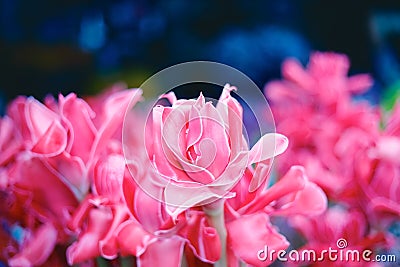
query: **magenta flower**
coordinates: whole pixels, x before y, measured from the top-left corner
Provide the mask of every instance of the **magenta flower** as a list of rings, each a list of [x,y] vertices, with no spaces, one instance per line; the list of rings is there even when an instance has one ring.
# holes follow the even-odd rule
[[[83,99],[77,98],[75,94],[71,94],[65,97],[60,95],[58,101],[50,97],[43,104],[31,97],[20,97],[11,103],[7,111],[7,116],[1,120],[0,141],[0,149],[2,153],[0,159],[0,174],[1,188],[8,211],[4,212],[4,222],[8,230],[8,241],[4,246],[4,251],[9,251],[8,261],[11,266],[37,266],[47,262],[56,262],[57,258],[53,252],[57,245],[64,245],[70,242],[71,231],[66,227],[71,219],[71,215],[88,191],[91,183],[90,174],[93,166],[115,142],[121,145],[121,137],[115,139],[114,135],[121,127],[125,112],[131,99],[133,104],[140,99],[140,91],[135,89],[109,93],[105,100],[97,103],[102,109],[96,109],[99,113],[94,113],[92,109]],[[14,234],[12,229],[20,229],[21,234]],[[100,124],[94,120],[95,116],[99,119]]]
[[[272,108],[277,124],[277,130],[287,136],[291,140],[287,154],[283,154],[278,163],[279,172],[284,173],[293,165],[299,164],[305,166],[310,179],[323,188],[330,198],[339,201],[356,201],[358,186],[355,182],[353,168],[355,154],[362,149],[369,146],[378,134],[379,124],[379,112],[366,103],[352,103],[351,95],[366,91],[372,84],[371,78],[367,75],[357,75],[347,78],[347,72],[349,68],[349,61],[344,55],[329,53],[315,53],[311,55],[309,65],[304,69],[297,61],[288,59],[283,65],[282,74],[285,80],[268,83],[265,89],[265,93],[272,102]]]
[[[300,231],[300,232],[306,239],[308,243],[300,248],[299,251],[308,250],[316,251],[316,255],[321,256],[322,251],[331,248],[337,250],[358,250],[361,254],[364,250],[368,249],[372,251],[388,242],[384,233],[371,231],[368,227],[368,223],[364,214],[357,210],[353,209],[348,211],[338,206],[335,206],[328,209],[324,214],[311,218],[306,218],[303,216],[296,216],[290,219],[291,225]],[[360,260],[349,258],[349,261],[330,260],[327,254],[323,261],[318,261],[309,262],[314,266],[375,266],[373,261],[367,262],[362,260],[360,255]],[[296,267],[300,262],[294,262]],[[369,257],[373,259],[372,253]]]
[[[384,130],[376,137],[371,145],[365,148],[356,158],[354,164],[355,174],[360,184],[361,191],[360,198],[363,202],[363,206],[373,222],[381,226],[386,227],[391,223],[398,219],[400,215],[400,175],[399,171],[400,163],[400,134],[399,130],[400,122],[399,118],[400,112],[400,105],[397,104],[392,113],[386,121]]]
[[[162,179],[156,182],[165,185],[164,196],[165,201],[172,207],[171,214],[175,216],[185,209],[197,205],[203,205],[222,198],[231,197],[228,193],[243,175],[246,166],[265,161],[281,153],[286,149],[288,142],[285,136],[278,134],[265,134],[250,151],[242,133],[242,108],[238,102],[230,96],[230,91],[235,88],[226,85],[215,108],[211,102],[206,102],[202,93],[197,100],[177,100],[172,92],[165,96],[172,102],[172,107],[156,106],[153,110],[153,145],[148,149],[150,159]],[[248,189],[253,191],[261,184],[262,180],[253,179]]]

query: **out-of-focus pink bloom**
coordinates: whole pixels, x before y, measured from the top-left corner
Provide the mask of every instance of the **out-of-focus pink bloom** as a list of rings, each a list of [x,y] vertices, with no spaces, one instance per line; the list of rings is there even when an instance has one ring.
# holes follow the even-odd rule
[[[356,75],[349,78],[347,74],[350,66],[348,58],[344,55],[333,53],[325,53],[317,52],[311,55],[309,63],[305,70],[299,62],[294,59],[289,59],[284,62],[282,68],[282,75],[285,80],[282,82],[274,82],[269,84],[266,89],[267,96],[274,102],[285,103],[289,109],[291,105],[297,106],[300,104],[310,105],[312,101],[314,105],[323,109],[334,110],[337,106],[350,100],[351,95],[365,92],[373,83],[369,75]]]
[[[129,104],[135,104],[140,98],[141,90],[116,90],[106,96],[103,102],[97,101],[96,112],[83,100],[72,93],[65,97],[60,95],[57,101],[49,96],[43,104],[31,97],[19,97],[11,103],[7,111],[7,116],[0,120],[0,184],[7,208],[1,214],[7,227],[20,226],[24,233],[32,233],[30,238],[22,241],[10,233],[5,248],[12,257],[9,261],[10,265],[21,266],[26,263],[30,266],[40,265],[50,257],[50,262],[57,262],[58,257],[52,254],[55,245],[64,245],[70,241],[71,231],[66,228],[79,202],[84,199],[90,187],[93,169],[98,170],[96,188],[109,201],[115,201],[114,194],[117,186],[114,182],[109,191],[106,185],[116,174],[111,169],[110,180],[104,181],[104,174],[107,170],[107,165],[116,165],[113,157],[103,165],[96,168],[96,163],[106,155],[115,151],[121,152],[122,123]],[[48,245],[38,250],[32,248],[31,244],[48,235]],[[115,237],[107,235],[103,239],[107,241],[100,249],[108,250],[108,244],[115,243]],[[50,225],[55,229],[55,238],[51,238],[50,231],[41,231]],[[125,210],[120,217],[113,212],[113,222],[128,214]],[[122,177],[120,184],[121,190],[120,199],[122,203]],[[14,242],[22,243],[17,247]],[[110,226],[116,228],[119,223]],[[123,163],[123,173],[125,168]]]
[[[37,158],[20,160],[10,175],[15,181],[13,186],[15,187],[14,193],[16,197],[26,203],[23,206],[24,212],[23,216],[34,218],[38,219],[43,222],[50,221],[59,231],[59,238],[66,235],[65,229],[69,218],[69,212],[77,206],[78,202],[70,189],[53,173],[48,169],[43,161]]]
[[[6,116],[0,119],[0,169],[6,165],[13,160],[18,151],[21,149],[22,145],[20,138],[15,132],[16,130],[15,125],[13,121],[10,117]],[[4,187],[6,181],[0,178],[0,188]]]
[[[363,193],[361,199],[368,214],[372,222],[377,223],[382,227],[386,227],[400,216],[400,121],[400,106],[398,103],[385,124],[384,129],[371,145],[363,150],[358,156],[354,164],[355,173]]]
[[[58,103],[48,98],[50,107],[45,106],[33,98],[18,97],[8,108],[8,114],[16,126],[15,130],[22,138],[21,142],[27,152],[25,157],[41,157],[49,168],[74,192],[78,199],[82,199],[89,188],[89,181],[87,175],[88,170],[92,164],[111,140],[116,131],[121,125],[129,104],[134,104],[141,98],[141,91],[137,89],[120,91],[111,94],[101,103],[102,109],[100,114],[95,114],[87,103],[74,94],[70,94],[65,97],[60,94]],[[95,117],[102,123],[96,126],[93,121]]]
[[[304,69],[297,61],[288,59],[282,66],[283,81],[277,81],[267,84],[265,92],[272,104],[272,109],[275,116],[278,131],[286,135],[290,140],[288,152],[282,155],[278,162],[279,173],[284,173],[293,165],[299,164],[305,166],[310,179],[323,188],[330,198],[339,201],[353,201],[357,196],[357,185],[354,179],[354,156],[361,150],[369,146],[378,135],[379,123],[379,112],[366,103],[352,103],[351,95],[366,91],[372,84],[371,78],[367,75],[358,75],[347,77],[349,62],[346,56],[333,53],[315,53],[311,55],[308,67]]]
[[[157,182],[165,185],[164,196],[166,202],[178,208],[170,212],[175,216],[188,207],[205,204],[214,200],[229,196],[228,192],[239,180],[243,175],[245,169],[248,165],[265,161],[281,153],[286,149],[288,142],[285,136],[277,134],[267,134],[260,139],[256,145],[249,151],[242,133],[242,106],[229,94],[234,88],[226,84],[216,107],[210,102],[206,102],[202,93],[197,100],[177,100],[173,93],[165,95],[172,103],[172,107],[156,106],[153,110],[152,124],[153,140],[152,146],[149,150],[151,161],[162,179]],[[253,191],[259,187],[262,181],[254,179],[248,188]]]
[[[256,253],[266,245],[271,249],[279,250],[288,248],[289,244],[285,237],[278,233],[276,228],[272,226],[269,220],[269,216],[291,216],[301,214],[307,216],[314,216],[323,213],[327,206],[327,200],[325,195],[321,189],[313,183],[309,181],[304,172],[303,168],[299,166],[294,166],[289,171],[281,180],[266,190],[259,189],[250,193],[247,189],[250,182],[254,175],[260,175],[251,169],[246,170],[245,175],[232,191],[236,193],[236,197],[227,200],[226,209],[226,216],[228,236],[228,253],[231,267],[238,266],[239,259],[253,266],[266,266],[273,262],[268,257],[266,261],[259,260]]]
[[[367,262],[362,259],[362,252],[367,249],[374,251],[375,248],[380,247],[386,243],[386,236],[381,232],[371,232],[364,214],[357,210],[351,210],[347,211],[340,207],[336,206],[330,208],[322,215],[310,218],[302,216],[295,216],[290,219],[291,225],[300,231],[307,241],[307,244],[303,246],[299,249],[300,255],[303,250],[311,250],[315,251],[317,258],[322,257],[322,250],[334,249],[338,251],[343,250],[343,255],[346,255],[346,251],[351,250],[358,250],[360,254],[360,260],[343,257],[343,260],[331,260],[326,253],[323,261],[312,260],[308,262],[312,266],[374,266],[372,262]],[[373,260],[373,255],[368,256]],[[307,263],[307,259],[303,262],[299,259],[303,263]],[[300,262],[294,262],[296,265]],[[332,256],[336,255],[339,257],[339,253]]]

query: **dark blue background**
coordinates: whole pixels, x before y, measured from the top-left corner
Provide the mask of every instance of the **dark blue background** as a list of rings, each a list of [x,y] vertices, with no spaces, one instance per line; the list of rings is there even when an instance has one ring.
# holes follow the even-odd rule
[[[351,72],[370,72],[376,80],[375,92],[368,97],[376,100],[380,92],[397,81],[399,77],[400,33],[400,10],[395,1],[318,1],[314,0],[244,1],[186,1],[182,0],[162,1],[81,1],[73,0],[62,2],[56,1],[0,0],[0,94],[0,106],[20,93],[41,98],[48,93],[68,92],[73,91],[83,94],[94,93],[113,82],[124,79],[131,86],[137,86],[153,73],[177,63],[194,60],[212,60],[228,64],[239,69],[249,76],[261,87],[268,81],[280,76],[280,64],[285,57],[294,56],[306,64],[310,52],[315,50],[343,52],[350,57],[352,64]]]

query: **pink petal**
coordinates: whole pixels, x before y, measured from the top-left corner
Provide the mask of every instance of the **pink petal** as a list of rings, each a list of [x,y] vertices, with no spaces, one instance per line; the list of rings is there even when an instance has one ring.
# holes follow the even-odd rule
[[[263,162],[274,157],[283,153],[287,149],[289,142],[286,136],[279,134],[274,134],[270,133],[272,134],[267,134],[262,137],[251,149],[249,153],[249,165],[254,163]],[[254,181],[252,181],[250,185],[249,190],[251,192],[255,191],[265,180],[266,176],[258,175],[253,177]],[[258,168],[265,168],[267,165],[261,165],[256,167],[256,172]],[[262,171],[265,173],[265,170]]]
[[[153,134],[153,143],[154,163],[156,166],[158,172],[162,175],[168,178],[178,180],[177,175],[173,167],[178,167],[176,161],[171,158],[176,166],[172,166],[168,159],[167,161],[166,154],[165,150],[169,148],[164,146],[162,141],[163,137],[163,118],[166,108],[159,106],[153,108],[153,130],[152,128]],[[183,114],[174,113],[179,117],[183,116]],[[179,118],[182,122],[185,121],[184,118]],[[177,133],[175,137],[179,136]],[[179,131],[180,128],[176,129]],[[172,132],[176,132],[175,130]]]
[[[134,207],[134,214],[137,220],[141,223],[144,228],[149,231],[154,232],[160,228],[163,221],[162,213],[162,209],[164,209],[164,204],[160,201],[162,198],[162,190],[160,189],[157,196],[157,199],[152,198],[155,196],[149,196],[147,193],[140,189],[135,190]]]
[[[221,247],[220,240],[215,228],[206,225],[206,218],[198,213],[193,213],[188,221],[188,225],[186,226],[181,234],[189,241],[188,245],[192,250],[196,257],[205,262],[211,263],[215,262],[220,258],[221,252]]]
[[[71,218],[68,223],[68,229],[72,230],[72,231],[76,232],[81,228],[84,221],[88,215],[92,207],[93,208],[94,207],[93,202],[93,198],[94,198],[92,194],[88,194],[81,202],[79,206],[75,209],[73,214]]]
[[[348,57],[342,54],[335,53],[331,52],[326,53],[320,52],[314,52],[310,57],[309,66],[308,64],[308,69],[312,76],[318,77],[325,76],[341,77],[346,75],[348,71],[350,64]]]
[[[305,188],[297,193],[295,197],[290,202],[285,204],[278,210],[274,212],[274,214],[281,215],[289,215],[300,214],[308,216],[313,216],[321,214],[327,209],[327,198],[325,194],[320,187],[315,184],[311,182],[307,182]]]
[[[287,59],[289,60],[285,60],[282,66],[282,76],[286,79],[292,81],[300,86],[301,88],[308,89],[312,86],[313,82],[312,78],[307,71],[305,71],[303,67],[300,62],[299,62],[295,59]]]
[[[116,230],[122,222],[126,220],[128,216],[127,211],[124,206],[120,205],[113,206],[113,219],[109,228],[106,235],[99,241],[99,245],[100,255],[104,258],[109,260],[114,259],[118,257],[117,232]]]
[[[28,190],[32,195],[32,208],[36,209],[39,213],[44,210],[46,211],[46,215],[64,224],[69,219],[66,215],[66,211],[77,206],[77,200],[71,190],[56,176],[45,166],[41,160],[37,158],[24,161],[19,161],[15,169],[15,173],[12,174],[17,180],[16,187]]]
[[[180,266],[184,244],[184,240],[178,237],[174,236],[174,237],[162,239],[161,238],[154,242],[148,245],[145,251],[138,259],[138,265],[142,267],[152,267],[156,266],[171,267],[175,267]]]
[[[43,162],[49,170],[54,174],[73,192],[77,199],[81,200],[89,189],[90,182],[86,172],[86,168],[82,162],[81,158],[72,156],[65,152],[64,152],[54,157],[48,158]]]
[[[243,109],[239,102],[230,95],[231,91],[236,89],[236,87],[233,87],[228,84],[226,84],[222,92],[219,100],[217,104],[216,108],[218,112],[225,124],[225,126],[228,130],[228,134],[230,141],[230,148],[231,158],[235,158],[238,153],[242,151],[245,145],[243,141],[242,126],[243,128]]]
[[[260,138],[260,140],[251,148],[249,156],[249,165],[255,163],[267,160],[283,153],[287,149],[289,142],[286,136],[278,134],[269,133]]]
[[[228,233],[228,246],[238,258],[249,264],[262,267],[272,263],[267,256],[266,262],[258,259],[258,252],[267,246],[269,250],[273,250],[278,251],[282,249],[285,250],[289,245],[288,241],[274,229],[270,223],[267,215],[263,213],[259,213],[254,215],[241,217],[231,222],[226,225]]]
[[[170,183],[166,186],[164,194],[165,200],[167,204],[167,210],[170,216],[175,219],[180,213],[189,208],[198,205],[204,201],[211,201],[219,199],[224,196],[214,192],[206,186],[199,185],[195,186],[190,186],[190,184],[184,185],[178,185]],[[223,192],[224,194],[227,192]]]
[[[15,99],[15,100],[11,102],[7,110],[7,113],[14,122],[18,130],[20,135],[26,140],[30,140],[31,139],[31,135],[30,130],[27,124],[27,119],[25,115],[26,104],[28,99],[26,97],[20,96]]]
[[[279,181],[258,196],[251,202],[246,206],[240,209],[239,212],[244,213],[249,213],[264,209],[268,205],[272,202],[294,192],[297,192],[305,187],[307,180],[304,170],[301,166],[293,166]]]
[[[201,120],[204,129],[198,142],[193,145],[195,151],[197,150],[199,154],[195,164],[205,168],[212,173],[214,177],[219,177],[228,164],[230,157],[230,149],[228,133],[225,128],[222,119],[213,105],[208,101],[200,111],[200,117],[190,119],[195,120]],[[189,124],[189,132],[192,130]]]
[[[189,114],[189,118],[187,122],[185,125],[187,124],[187,130],[185,126],[182,130],[187,131],[187,135],[186,139],[184,151],[186,152],[187,149],[192,146],[199,142],[200,139],[204,130],[203,123],[203,121],[199,118],[201,117],[200,112],[194,105],[190,110]]]
[[[236,184],[242,177],[246,169],[248,160],[248,154],[246,151],[242,151],[237,154],[235,158],[231,159],[228,165],[225,169],[223,173],[218,177],[216,181],[207,185],[215,190],[219,189],[222,191],[227,191],[233,188]]]
[[[373,80],[371,76],[366,74],[359,74],[348,78],[348,84],[349,90],[351,93],[355,93],[357,94],[362,93],[368,90],[373,84]]]
[[[387,160],[396,164],[400,164],[400,138],[393,136],[383,136],[377,140],[376,148],[375,149],[371,149],[371,156],[385,160]]]
[[[277,81],[273,81],[268,83],[265,87],[264,92],[269,100],[273,102],[275,104],[287,102],[287,101],[296,99],[298,98],[298,94],[296,90],[290,85],[286,82]]]
[[[21,251],[10,259],[9,258],[8,264],[12,267],[37,266],[45,263],[48,258],[53,251],[56,244],[57,238],[57,232],[52,224],[48,223],[40,226],[28,240],[24,242],[23,246]]]
[[[61,115],[63,119],[70,127],[72,131],[71,132],[72,146],[70,152],[73,155],[78,156],[86,162],[88,159],[89,153],[93,144],[94,138],[97,131],[92,121],[95,115],[91,108],[89,106],[84,100],[77,98],[75,94],[70,94],[64,98],[61,94],[59,97],[59,102]]]
[[[24,109],[27,124],[30,130],[32,139],[35,142],[39,138],[45,134],[45,133],[53,123],[54,121],[59,120],[59,116],[55,113],[39,102],[32,97],[31,97],[26,100],[25,111]]]
[[[166,203],[170,205],[167,209],[172,217],[176,217],[181,212],[190,207],[211,202],[218,199],[232,197],[233,195],[228,193],[236,184],[243,175],[246,167],[247,157],[247,153],[244,152],[238,155],[235,159],[229,163],[223,174],[214,182],[206,185],[185,183],[176,184],[174,183],[170,183],[166,186],[164,194]],[[174,207],[172,210],[170,206]]]
[[[192,163],[188,159],[185,154],[183,155],[179,144],[183,142],[181,139],[182,138],[181,132],[184,128],[188,119],[186,116],[187,106],[185,105],[180,105],[173,109],[162,108],[163,117],[161,137],[162,141],[161,146],[156,153],[156,148],[154,148],[155,152],[155,157],[159,157],[158,164],[163,157],[167,160],[161,169],[157,164],[157,168],[162,171],[163,169],[167,170],[173,168],[173,173],[181,173],[178,178],[181,180],[187,180],[187,175],[194,181],[201,181],[206,182],[215,180],[215,177],[205,168]],[[169,110],[171,111],[164,115],[164,111]],[[153,146],[157,145],[155,142]],[[170,166],[164,166],[168,164]]]
[[[8,145],[7,142],[9,140],[12,138],[13,132],[15,125],[14,127],[14,122],[7,116],[2,117],[4,118],[0,118],[0,150],[2,150],[2,152],[7,145]]]
[[[104,111],[102,115],[102,123],[98,131],[92,147],[89,159],[91,160],[107,145],[109,140],[113,135],[119,127],[121,127],[127,111],[141,99],[142,91],[139,89],[133,89],[129,90],[126,90],[114,93],[109,96],[108,97],[103,105],[104,107],[103,109]]]
[[[37,143],[33,146],[32,151],[33,153],[50,157],[58,155],[64,151],[67,145],[67,135],[66,131],[62,125],[57,121],[53,121],[51,124],[43,134],[37,141]]]
[[[85,232],[79,237],[78,241],[75,241],[72,245],[68,247],[66,253],[68,264],[72,265],[100,256],[99,246],[99,242],[106,233],[112,220],[112,215],[109,211],[105,210],[97,209],[91,209],[89,216],[88,226]]]
[[[125,171],[125,160],[122,155],[113,154],[101,159],[100,159],[96,165],[94,170],[93,181],[93,188],[95,192],[99,195],[106,197],[111,201],[115,203],[121,202],[123,197],[122,189],[122,185]]]
[[[150,242],[152,242],[153,237],[149,233],[143,229],[139,223],[133,220],[128,220],[121,224],[116,231],[117,238],[117,242],[119,245],[122,255],[129,255],[138,256],[143,254],[147,247]]]
[[[6,163],[11,160],[16,153],[22,148],[23,144],[20,140],[16,138],[16,130],[17,130],[13,121],[10,117],[6,116],[0,119],[0,152],[1,150],[0,157],[0,165],[5,166]]]

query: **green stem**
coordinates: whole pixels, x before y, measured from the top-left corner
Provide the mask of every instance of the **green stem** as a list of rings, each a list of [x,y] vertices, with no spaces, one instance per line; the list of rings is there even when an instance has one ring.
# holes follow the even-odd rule
[[[185,253],[183,253],[181,261],[181,263],[180,267],[188,267],[187,259],[186,258]]]
[[[214,267],[227,267],[227,253],[226,249],[227,237],[227,232],[225,227],[224,212],[224,205],[225,199],[221,199],[202,207],[204,211],[207,216],[209,224],[216,229],[220,239],[221,245],[221,256],[218,261],[214,263]]]

